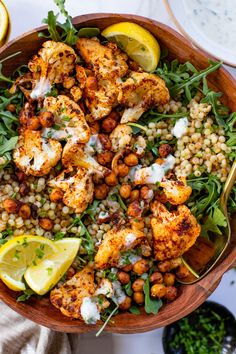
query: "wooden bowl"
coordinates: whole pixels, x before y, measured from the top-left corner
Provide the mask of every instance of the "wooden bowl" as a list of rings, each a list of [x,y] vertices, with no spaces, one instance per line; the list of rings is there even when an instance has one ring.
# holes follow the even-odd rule
[[[118,315],[114,319],[114,323],[109,324],[106,328],[107,331],[118,333],[135,333],[148,331],[165,326],[185,316],[191,312],[204,302],[217,286],[223,274],[231,267],[235,260],[236,256],[236,219],[232,226],[234,236],[227,253],[227,256],[202,280],[195,284],[186,286],[179,286],[180,296],[173,302],[165,305],[157,315],[148,315],[143,312],[139,315],[134,315],[124,312]],[[192,47],[190,43],[179,34],[167,26],[152,20],[142,17],[131,15],[105,14],[92,14],[75,17],[74,22],[78,27],[95,26],[103,29],[112,24],[122,21],[130,21],[138,23],[154,34],[158,39],[162,47],[168,47],[170,59],[178,58],[180,62],[191,61],[197,68],[202,69],[208,65],[207,57],[205,53]],[[15,311],[29,319],[37,323],[58,331],[80,333],[96,329],[100,327],[100,323],[95,326],[89,326],[78,320],[72,320],[62,315],[61,312],[51,305],[47,297],[41,299],[33,298],[24,303],[16,303],[17,293],[10,290],[0,281],[0,298]],[[9,60],[4,63],[4,73],[9,74],[20,65],[28,62],[32,55],[36,53],[45,39],[38,38],[37,32],[45,27],[41,27],[23,35],[12,41],[0,49],[0,60],[20,50],[21,54]],[[209,84],[215,89],[224,93],[223,99],[224,103],[228,105],[232,111],[236,111],[236,83],[228,73],[222,68],[209,76]]]

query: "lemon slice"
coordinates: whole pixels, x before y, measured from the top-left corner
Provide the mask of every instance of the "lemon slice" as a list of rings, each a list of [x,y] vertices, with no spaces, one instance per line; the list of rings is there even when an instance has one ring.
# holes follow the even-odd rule
[[[8,13],[6,9],[6,8],[2,2],[1,0],[0,3],[0,42],[4,39],[7,33],[9,22],[9,18]]]
[[[65,238],[61,240],[53,243],[57,246],[57,252],[50,255],[35,266],[36,265],[31,265],[26,271],[24,276],[26,281],[30,288],[40,295],[43,295],[49,291],[53,287],[54,287],[71,265],[78,252],[81,240],[77,238]]]
[[[58,250],[54,242],[48,239],[43,237],[27,235],[22,235],[24,236],[15,237],[9,241],[0,248],[0,277],[3,282],[11,289],[17,291],[25,290],[25,285],[23,281],[23,276],[27,268],[32,264],[36,264],[40,262],[46,257]]]
[[[134,23],[128,22],[122,22],[110,26],[103,30],[102,35],[109,40],[116,43],[123,51],[127,53],[129,57],[138,63],[145,71],[149,72],[156,69],[160,56],[160,47],[157,41],[153,35],[148,31],[142,27]]]

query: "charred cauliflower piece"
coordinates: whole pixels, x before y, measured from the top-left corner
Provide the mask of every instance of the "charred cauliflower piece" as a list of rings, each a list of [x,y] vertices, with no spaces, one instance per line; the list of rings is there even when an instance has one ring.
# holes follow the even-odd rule
[[[127,147],[130,145],[132,137],[132,128],[129,126],[125,124],[119,124],[112,132],[110,135],[110,139],[112,144],[112,151],[114,152],[118,152]]]
[[[195,242],[200,233],[201,229],[195,218],[191,213],[189,209],[184,205],[180,205],[177,207],[177,211],[169,212],[164,205],[157,201],[152,204],[152,210],[155,216],[151,220],[151,225],[153,233],[153,239],[154,251],[155,259],[161,261],[168,259],[175,258],[179,257],[191,247]]]
[[[94,277],[94,271],[91,267],[87,265],[80,271],[73,276],[73,277],[58,288],[52,290],[50,294],[50,300],[52,304],[62,312],[62,314],[68,317],[82,319],[81,313],[80,309],[84,298],[90,297],[94,294],[95,290]]]
[[[19,137],[17,145],[13,153],[13,158],[14,162],[18,168],[22,170],[26,175],[41,176],[48,174],[50,172],[51,168],[55,166],[61,158],[62,148],[60,143],[52,139],[47,140],[43,138],[40,131],[34,131],[26,129],[22,133]]]
[[[160,186],[163,187],[163,192],[161,196],[161,201],[165,203],[166,202],[168,202],[174,205],[184,204],[189,198],[192,192],[192,188],[191,187],[187,185],[185,177],[179,177],[179,179],[175,181],[171,180],[165,180],[161,182],[160,181]]]
[[[90,138],[90,129],[86,121],[83,113],[79,105],[65,95],[60,95],[56,97],[48,97],[44,99],[43,109],[53,113],[55,118],[55,124],[53,127],[44,129],[43,134],[46,137],[50,137],[56,140],[65,140],[71,145],[78,143],[82,143],[84,144],[88,142]]]
[[[82,213],[86,209],[88,205],[93,199],[94,186],[93,184],[91,175],[83,168],[79,167],[75,175],[70,176],[70,171],[64,171],[53,180],[49,181],[48,185],[53,188],[60,189],[64,193],[63,200],[64,204],[71,208],[75,210],[76,213]],[[69,176],[66,175],[69,174]]]
[[[91,152],[88,146],[88,143],[86,146],[82,144],[73,144],[67,143],[64,148],[63,150],[62,159],[62,164],[67,168],[73,167],[77,167],[79,166],[84,168],[91,174],[97,174],[104,175],[110,171],[105,167],[99,164],[92,156]]]
[[[98,249],[98,251],[95,257],[95,267],[98,269],[104,269],[112,266],[116,266],[119,260],[121,251],[122,252],[133,248],[142,242],[145,238],[144,233],[139,230],[134,230],[127,228],[119,231],[113,230],[108,231]]]
[[[134,122],[138,120],[142,114],[150,108],[153,107],[165,104],[170,100],[169,92],[166,86],[164,81],[159,77],[153,74],[145,73],[146,72],[141,73],[132,71],[127,80],[121,84],[121,90],[118,99],[119,104],[126,107],[126,108],[121,119],[121,123]]]
[[[73,49],[69,46],[63,43],[59,42],[49,41],[44,42],[42,47],[39,51],[38,54],[33,57],[28,64],[29,70],[34,73],[40,72],[40,76],[39,80],[34,83],[34,87],[31,93],[31,99],[37,99],[45,96],[46,93],[50,91],[52,84],[57,83],[62,83],[65,77],[66,77],[74,70],[75,62],[77,57]]]
[[[103,78],[101,79],[116,80],[117,78],[121,78],[127,74],[128,70],[127,60],[128,58],[126,54],[121,52],[121,51],[114,43],[109,43],[105,46],[101,44],[98,40],[84,38],[80,38],[76,44],[77,49],[79,53],[89,67],[95,72],[95,75],[98,79]]]
[[[94,72],[94,77],[88,77],[87,80],[84,91],[86,105],[94,119],[97,120],[101,119],[109,114],[113,108],[118,104],[117,98],[120,93],[120,88],[119,83],[122,77],[126,75],[128,71],[127,58],[126,54],[122,53],[115,44],[110,43],[106,46],[100,44],[97,40],[81,38],[77,43],[77,48],[80,54],[87,64]]]

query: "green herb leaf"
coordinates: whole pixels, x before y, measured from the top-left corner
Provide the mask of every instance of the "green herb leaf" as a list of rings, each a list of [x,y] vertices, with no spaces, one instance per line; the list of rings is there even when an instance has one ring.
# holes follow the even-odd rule
[[[66,234],[65,232],[58,232],[54,234],[54,241],[57,241],[63,239]]]
[[[143,286],[145,297],[145,309],[146,313],[151,314],[157,314],[162,305],[162,301],[159,299],[152,299],[150,296],[150,281],[149,277],[145,280],[144,287]]]
[[[35,292],[31,289],[26,289],[23,294],[17,297],[17,302],[23,302],[27,300],[33,295],[35,295]]]
[[[133,292],[132,288],[132,284],[130,280],[129,283],[128,283],[125,285],[123,287],[125,291],[128,296],[132,296]]]
[[[129,308],[129,312],[133,314],[138,315],[141,313],[139,308],[137,306],[133,305]]]
[[[93,28],[87,27],[85,28],[83,28],[79,29],[78,33],[78,37],[85,38],[89,38],[98,36],[100,34],[100,30],[99,28],[91,27]]]
[[[210,232],[221,235],[222,233],[221,229],[218,227],[225,227],[227,226],[227,222],[225,217],[221,210],[217,207],[216,208],[215,207],[209,216],[208,214],[206,221],[201,227],[201,236],[209,236],[209,232]]]

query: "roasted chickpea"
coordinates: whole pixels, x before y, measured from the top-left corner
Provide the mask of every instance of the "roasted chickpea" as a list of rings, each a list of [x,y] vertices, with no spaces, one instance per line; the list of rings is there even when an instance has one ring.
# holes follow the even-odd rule
[[[13,214],[18,212],[19,208],[19,206],[17,202],[14,199],[8,198],[3,201],[3,206],[5,210],[9,213],[13,213]]]
[[[145,226],[145,224],[143,220],[141,219],[143,218],[135,218],[130,220],[131,228],[134,230],[143,230]]]
[[[94,192],[95,196],[96,199],[101,200],[105,199],[107,196],[109,191],[109,187],[105,184],[103,184],[95,186]]]
[[[161,298],[165,296],[166,294],[166,287],[162,284],[154,284],[151,288],[151,296],[157,298],[155,297]]]
[[[167,286],[171,286],[174,285],[175,281],[175,275],[171,273],[165,273],[163,277],[165,285]]]
[[[137,62],[134,61],[130,59],[128,61],[129,68],[133,71],[139,71],[140,69],[140,67]]]
[[[146,257],[150,257],[152,254],[152,249],[148,242],[146,240],[146,242],[141,244],[141,251],[143,256]]]
[[[111,142],[108,135],[104,134],[99,134],[98,137],[102,145],[104,150],[111,150]]]
[[[16,174],[17,178],[19,182],[23,182],[25,180],[26,176],[24,172],[22,171],[17,171]]]
[[[126,199],[130,197],[131,190],[131,186],[129,184],[125,184],[121,186],[119,192],[122,198]]]
[[[125,272],[130,272],[132,270],[133,266],[132,264],[127,264],[127,265],[122,267],[122,270]]]
[[[128,166],[132,167],[137,165],[138,164],[138,160],[137,156],[133,153],[131,153],[124,158],[124,163]]]
[[[27,123],[27,128],[30,130],[38,130],[40,126],[40,122],[38,117],[34,116],[30,118]]]
[[[100,185],[104,183],[104,179],[103,176],[96,174],[95,173],[92,177],[93,182],[98,185]]]
[[[44,127],[47,128],[45,127],[50,127],[54,125],[55,121],[54,114],[52,112],[46,111],[44,112],[40,112],[39,116],[38,116],[40,124]]]
[[[63,82],[63,84],[62,82],[64,88],[69,89],[73,86],[75,85],[75,78],[73,77],[64,77]]]
[[[16,111],[16,105],[14,104],[9,104],[6,106],[6,110],[12,113],[15,113]]]
[[[147,186],[143,186],[140,190],[140,198],[143,199],[152,199],[154,195],[153,191],[148,187]]]
[[[172,259],[171,260],[171,265],[172,269],[174,269],[181,265],[182,265],[182,261],[180,257]]]
[[[133,298],[135,302],[139,305],[142,305],[144,302],[144,293],[140,291],[138,292],[134,292],[133,294]]]
[[[159,272],[155,272],[151,275],[150,280],[150,282],[156,284],[162,284],[163,282],[163,277],[161,273]]]
[[[181,264],[183,265],[180,265],[177,269],[176,274],[177,278],[182,279],[186,278],[191,274],[189,270],[187,269],[185,265]]]
[[[62,202],[64,194],[62,190],[58,189],[53,189],[50,194],[49,197],[51,201],[57,203]]]
[[[75,274],[76,273],[73,267],[70,267],[67,271],[67,278],[72,278]]]
[[[132,299],[130,297],[126,296],[126,298],[124,300],[120,305],[119,303],[119,308],[122,310],[128,310],[131,306]]]
[[[166,289],[165,299],[169,301],[172,301],[176,299],[178,295],[178,292],[176,287],[172,286],[167,286]]]
[[[130,196],[130,201],[132,202],[139,199],[139,190],[132,190]]]
[[[21,196],[25,196],[29,193],[30,189],[26,183],[24,182],[20,184],[19,188],[19,192]]]
[[[72,96],[74,101],[77,102],[82,98],[82,93],[83,95],[82,89],[81,91],[80,87],[76,86],[74,86],[70,89],[70,93]],[[82,111],[84,112],[83,108]]]
[[[97,159],[98,163],[104,166],[109,165],[111,162],[113,158],[113,153],[110,151],[105,151],[105,152],[97,154]]]
[[[141,275],[145,273],[149,270],[150,267],[148,261],[144,259],[142,259],[138,261],[133,265],[133,272],[139,275]]]
[[[29,205],[25,204],[21,206],[19,210],[19,216],[23,218],[21,219],[29,219],[31,215],[31,210]]]
[[[47,218],[41,218],[40,220],[39,218],[39,223],[40,227],[41,227],[45,230],[50,231],[53,227],[54,224],[52,220]]]
[[[135,292],[141,292],[143,291],[143,287],[145,282],[144,279],[140,278],[139,278],[135,280],[132,285],[132,290]]]
[[[107,185],[112,186],[114,186],[118,184],[118,180],[117,177],[114,172],[112,172],[107,176],[105,177],[105,181]]]
[[[99,133],[100,127],[98,122],[94,122],[90,124],[90,130],[92,135],[97,134]]]
[[[98,87],[97,86],[97,81],[96,77],[93,76],[89,76],[86,81],[86,87],[87,89],[92,91],[96,91]]]
[[[117,112],[111,112],[111,114],[102,121],[102,131],[106,132],[107,133],[111,133],[115,128],[118,124],[118,122],[119,116]]]
[[[120,271],[117,273],[118,279],[121,283],[121,284],[125,285],[129,283],[130,279],[130,275],[127,273],[123,271]]]
[[[129,171],[129,167],[123,163],[119,165],[118,164],[116,171],[119,176],[120,177],[124,177],[128,175]]]
[[[167,260],[159,262],[157,266],[160,272],[165,273],[171,271],[169,270],[173,270],[172,269],[171,261],[170,260]]]
[[[130,204],[129,205],[127,211],[127,215],[131,217],[141,217],[142,212],[142,208],[140,206],[139,202],[136,200]]]
[[[161,145],[160,145],[159,149],[159,153],[161,158],[165,158],[170,154],[174,151],[173,150],[172,147],[168,144],[163,144]]]

